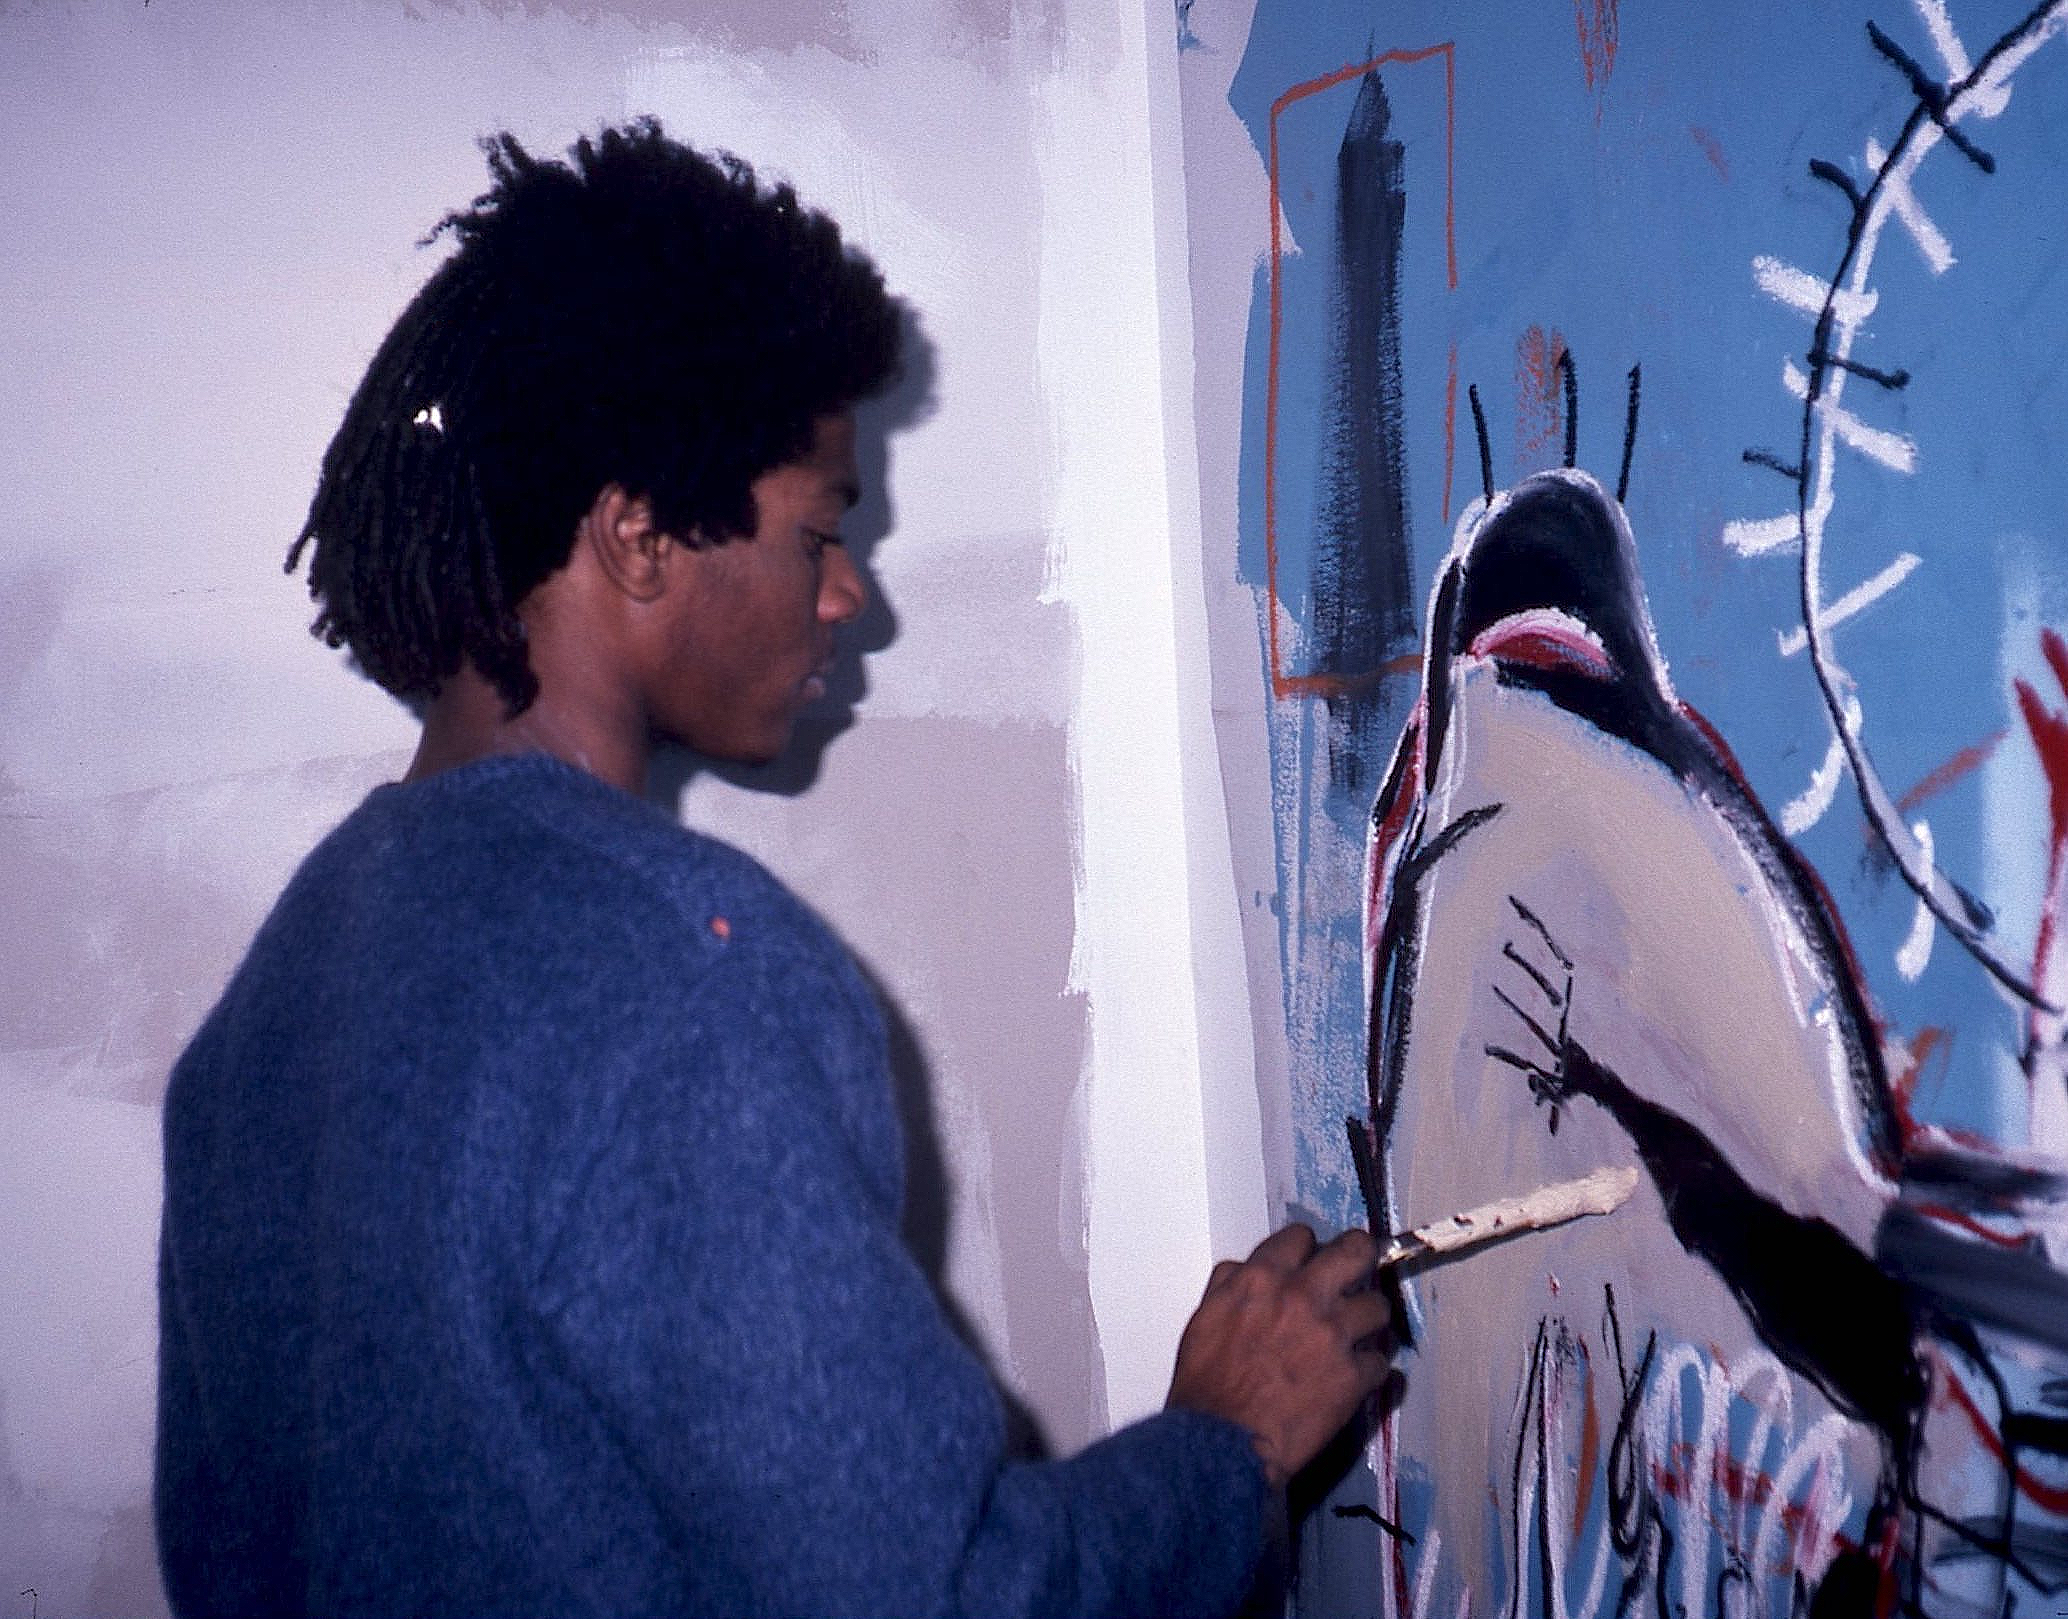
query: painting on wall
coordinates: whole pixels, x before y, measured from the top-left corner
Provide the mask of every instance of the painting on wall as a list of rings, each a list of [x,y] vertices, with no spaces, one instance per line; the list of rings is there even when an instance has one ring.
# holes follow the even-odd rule
[[[1261,0],[1228,96],[1269,174],[1269,249],[1255,271],[1244,371],[1238,574],[1253,590],[1267,704],[1278,903],[1266,926],[1283,995],[1296,1195],[1325,1221],[1395,1230],[1608,1165],[1639,1170],[1637,1194],[1618,1212],[1397,1274],[1406,1390],[1305,1530],[1301,1610],[1408,1617],[2068,1613],[2068,584],[2068,0],[1890,0],[1813,8],[1593,0],[1526,8]]]

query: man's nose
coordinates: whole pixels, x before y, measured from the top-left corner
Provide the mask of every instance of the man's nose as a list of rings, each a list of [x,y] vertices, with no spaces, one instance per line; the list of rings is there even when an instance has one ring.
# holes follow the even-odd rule
[[[819,615],[822,621],[833,624],[849,623],[859,617],[867,604],[868,587],[851,555],[844,545],[831,545],[825,548],[819,600]]]

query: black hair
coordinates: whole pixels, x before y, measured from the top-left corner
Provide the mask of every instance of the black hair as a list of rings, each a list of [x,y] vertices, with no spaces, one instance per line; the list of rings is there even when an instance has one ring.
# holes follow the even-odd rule
[[[399,698],[429,698],[468,660],[494,685],[514,715],[538,695],[516,606],[569,558],[579,521],[608,484],[650,502],[657,527],[683,545],[718,543],[754,530],[753,480],[809,452],[817,419],[883,391],[898,375],[903,313],[874,266],[786,184],[765,187],[742,159],[692,151],[647,118],[576,141],[565,162],[534,158],[507,132],[483,141],[493,184],[469,208],[446,215],[421,245],[449,234],[459,246],[409,304],[377,351],[326,453],[307,518],[286,559],[291,573],[309,546],[308,590],[321,607],[311,630]]]

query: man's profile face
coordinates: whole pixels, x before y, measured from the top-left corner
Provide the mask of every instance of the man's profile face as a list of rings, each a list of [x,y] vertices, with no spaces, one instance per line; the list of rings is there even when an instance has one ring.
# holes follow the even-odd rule
[[[822,694],[833,656],[835,628],[856,618],[867,603],[866,585],[839,538],[841,524],[859,495],[853,414],[842,412],[817,419],[812,446],[803,457],[762,474],[751,486],[758,520],[754,534],[677,551],[670,624],[647,691],[648,722],[656,735],[714,758],[745,763],[767,763],[786,748],[800,707]]]

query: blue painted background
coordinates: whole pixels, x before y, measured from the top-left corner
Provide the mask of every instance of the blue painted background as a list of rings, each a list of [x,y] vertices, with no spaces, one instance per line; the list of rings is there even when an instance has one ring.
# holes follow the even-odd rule
[[[1563,336],[1579,375],[1578,462],[1612,486],[1623,440],[1625,371],[1641,363],[1644,385],[1627,508],[1661,645],[1679,695],[1713,723],[1776,818],[1823,758],[1832,733],[1804,656],[1781,657],[1775,637],[1800,624],[1796,552],[1744,558],[1723,543],[1724,524],[1793,510],[1793,484],[1743,458],[1748,447],[1794,455],[1802,408],[1782,387],[1783,362],[1809,349],[1811,321],[1758,290],[1751,266],[1763,254],[1827,277],[1843,252],[1850,204],[1807,166],[1827,158],[1864,185],[1866,139],[1889,146],[1914,103],[1909,84],[1869,43],[1870,16],[1921,63],[1939,61],[1911,6],[1622,4],[1611,70],[1588,84],[1581,34],[1597,7],[1261,0],[1229,99],[1268,156],[1274,101],[1290,89],[1383,53],[1451,42],[1455,57],[1455,290],[1444,266],[1444,74],[1440,60],[1377,70],[1405,162],[1406,214],[1400,252],[1404,467],[1415,624],[1457,514],[1480,490],[1467,384],[1483,396],[1497,486],[1559,459],[1559,437],[1533,452],[1520,442],[1517,345],[1531,326]],[[1909,580],[1833,634],[1838,656],[1858,679],[1868,747],[1898,796],[1961,751],[2003,734],[1986,762],[1923,804],[1944,870],[1998,913],[1997,938],[2015,960],[2030,958],[2046,869],[2048,793],[2011,692],[2017,676],[2063,706],[2039,656],[2039,629],[2068,618],[2068,42],[2056,38],[2025,67],[2003,116],[1968,128],[1998,163],[1987,176],[1944,143],[1925,160],[1915,189],[1958,261],[1936,277],[1900,227],[1886,230],[1872,278],[1880,300],[1855,357],[1912,374],[1901,393],[1851,383],[1847,407],[1917,444],[1917,472],[1905,477],[1842,451],[1822,591],[1830,601],[1907,550],[1922,558]],[[1284,695],[1270,704],[1298,1193],[1325,1220],[1362,1220],[1341,1121],[1362,1108],[1363,1006],[1355,877],[1376,780],[1414,692],[1413,674],[1395,674],[1363,698],[1360,777],[1347,789],[1325,756],[1334,712],[1320,696]],[[1946,1031],[1912,1098],[1917,1118],[2015,1147],[2025,1136],[2021,1013],[1943,930],[1915,984],[1894,968],[1916,901],[1873,847],[1848,778],[1829,812],[1798,840],[1848,929],[1872,1003],[1894,1039]],[[1285,673],[1308,671],[1328,380],[1336,157],[1361,86],[1356,79],[1289,104],[1277,125],[1285,232],[1277,466],[1278,592]],[[1270,322],[1268,265],[1259,265],[1247,334],[1239,576],[1266,591],[1264,458]],[[1975,57],[2028,9],[1996,0],[1953,0],[1952,22]],[[1445,392],[1456,350],[1455,442],[1446,483]]]

